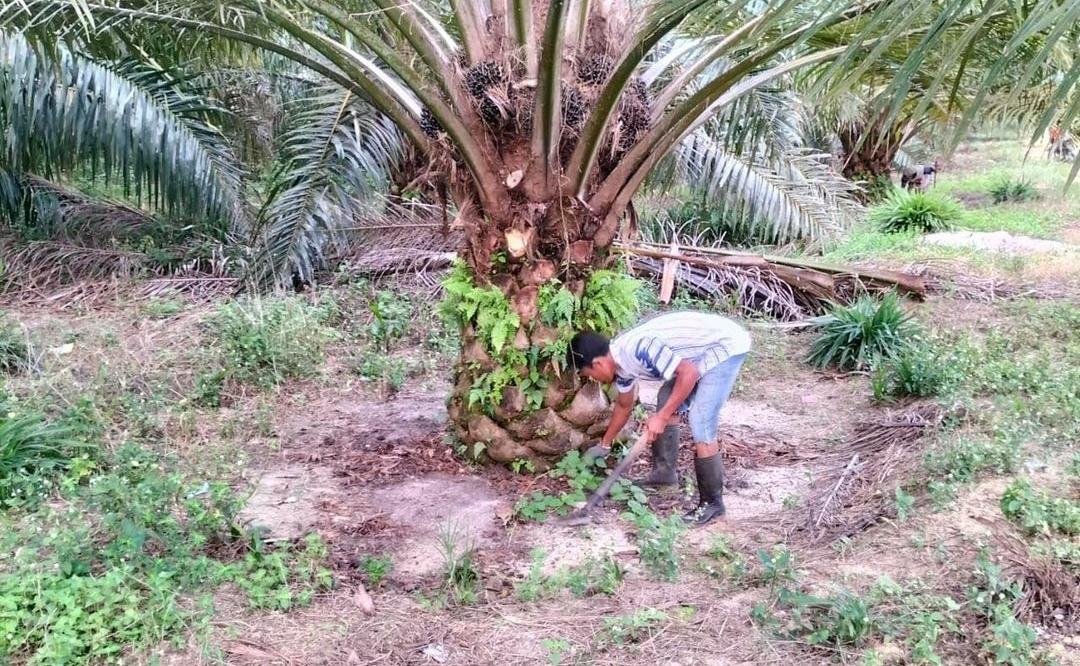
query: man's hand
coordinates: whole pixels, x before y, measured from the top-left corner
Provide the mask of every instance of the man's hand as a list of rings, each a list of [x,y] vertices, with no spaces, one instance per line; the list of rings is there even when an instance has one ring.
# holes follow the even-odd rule
[[[664,431],[668,424],[668,417],[661,414],[654,414],[647,419],[644,427],[647,440],[650,443],[656,440]]]

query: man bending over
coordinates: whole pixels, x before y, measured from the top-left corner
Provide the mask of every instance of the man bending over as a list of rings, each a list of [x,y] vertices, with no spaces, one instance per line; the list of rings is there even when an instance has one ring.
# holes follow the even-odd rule
[[[618,392],[610,422],[600,444],[609,448],[629,419],[636,400],[638,381],[664,381],[657,398],[656,412],[645,423],[645,434],[651,446],[653,468],[646,478],[637,482],[641,486],[660,487],[678,485],[677,465],[680,415],[686,413],[695,445],[695,470],[700,499],[698,507],[684,516],[688,522],[703,525],[723,515],[723,464],[717,441],[719,414],[730,393],[751,345],[749,333],[733,321],[721,316],[696,312],[680,312],[658,316],[610,340],[592,332],[579,332],[571,341],[569,360],[580,376],[605,384],[614,383]]]

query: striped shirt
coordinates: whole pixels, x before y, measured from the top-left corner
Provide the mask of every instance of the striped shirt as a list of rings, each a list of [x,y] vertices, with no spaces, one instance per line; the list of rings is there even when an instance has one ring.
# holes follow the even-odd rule
[[[722,316],[697,312],[678,312],[658,316],[620,335],[610,342],[610,351],[617,367],[615,385],[620,394],[632,391],[638,380],[651,381],[672,379],[680,362],[686,360],[693,363],[701,376],[733,356],[749,352],[751,345],[749,333],[733,321]]]

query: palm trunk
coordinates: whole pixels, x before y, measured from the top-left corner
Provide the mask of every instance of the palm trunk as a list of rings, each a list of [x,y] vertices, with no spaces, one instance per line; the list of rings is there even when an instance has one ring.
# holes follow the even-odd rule
[[[479,320],[462,326],[462,353],[454,369],[454,386],[447,409],[455,435],[472,456],[502,463],[528,461],[541,470],[570,451],[581,448],[605,430],[610,409],[608,399],[595,383],[580,384],[572,371],[561,367],[561,351],[570,331],[542,325],[538,311],[539,288],[552,279],[556,264],[548,259],[539,259],[495,271],[488,279],[490,286],[497,288],[517,316],[518,327],[508,334],[503,349],[496,349],[488,339],[478,333]],[[579,296],[586,276],[596,262],[591,256],[589,264],[578,264],[574,270],[576,280],[569,280],[568,288]]]
[[[874,124],[868,125],[858,124],[840,131],[839,136],[844,153],[843,175],[853,181],[861,181],[865,183],[864,201],[871,202],[878,200],[892,188],[890,176],[894,159],[902,144],[900,131],[894,127],[884,128]]]

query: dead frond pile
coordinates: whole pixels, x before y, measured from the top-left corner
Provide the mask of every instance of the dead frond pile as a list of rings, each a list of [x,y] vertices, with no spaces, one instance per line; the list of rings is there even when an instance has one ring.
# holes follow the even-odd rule
[[[863,293],[896,290],[921,299],[926,291],[921,276],[906,273],[868,268],[834,267],[808,260],[740,252],[713,247],[691,246],[672,247],[646,242],[622,242],[616,244],[617,249],[627,256],[634,271],[662,280],[665,262],[676,262],[675,281],[699,298],[735,298],[740,308],[748,312],[763,313],[785,321],[799,320],[823,312],[830,302],[847,302]]]
[[[1079,296],[1076,285],[1054,283],[1047,281],[1019,281],[973,275],[949,260],[916,262],[905,267],[903,272],[922,277],[928,292],[944,294],[955,299],[988,303],[996,300],[1021,298],[1058,299],[1074,298]]]
[[[1004,569],[1010,578],[1021,581],[1023,588],[1023,595],[1015,608],[1020,620],[1069,633],[1074,633],[1080,629],[1080,572],[1073,563],[1072,567],[1051,555],[1032,553],[1027,544],[1018,539],[1001,536],[999,540],[999,549],[1006,561]]]
[[[825,470],[817,474],[800,509],[785,519],[785,527],[792,535],[811,543],[822,543],[856,534],[872,526],[884,517],[895,515],[895,489],[914,475],[923,458],[922,439],[937,429],[945,415],[945,410],[933,403],[923,403],[887,414],[882,418],[857,424],[851,437],[836,448],[818,457],[816,462]]]

